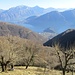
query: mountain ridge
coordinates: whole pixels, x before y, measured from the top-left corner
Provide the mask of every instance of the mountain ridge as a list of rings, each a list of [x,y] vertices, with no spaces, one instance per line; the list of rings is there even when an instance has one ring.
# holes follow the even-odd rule
[[[36,28],[41,29],[43,29],[39,31],[42,31],[49,27],[49,28],[53,28],[51,29],[55,30],[56,33],[60,33],[70,28],[75,28],[75,9],[71,9],[73,10],[67,10],[63,12],[53,11],[40,16],[39,16],[35,19],[29,20],[28,22],[28,19],[25,23],[29,24],[35,27]]]
[[[31,40],[34,42],[36,42],[40,43],[44,42],[45,39],[40,35],[39,34],[32,31],[31,30],[24,27],[13,24],[12,24],[5,22],[0,22],[0,36],[6,36],[10,35],[15,36],[19,36],[19,37]]]
[[[51,8],[44,8],[37,6],[32,7],[24,6],[16,6],[18,7],[14,7],[7,10],[5,10],[1,13],[0,14],[0,21],[10,22],[11,23],[18,24],[22,26],[24,26],[28,25],[26,26],[36,32],[38,32],[38,33],[43,31],[44,30],[49,27],[50,28],[54,30],[55,30],[56,33],[60,33],[66,30],[66,29],[73,28],[75,27],[74,23],[75,25],[75,16],[74,12],[75,14],[75,9],[63,9],[67,11],[63,11],[61,12],[57,10],[59,9]],[[32,16],[36,16],[37,17],[32,17]],[[33,27],[30,27],[31,26]]]
[[[56,42],[56,44],[59,43],[61,47],[69,48],[74,45],[75,45],[75,29],[69,29],[60,34],[49,40],[42,45],[47,46],[51,46],[55,44]]]
[[[59,12],[57,11],[54,11],[50,12],[46,14],[40,16],[35,19],[32,20],[28,22],[27,20],[26,23],[29,24],[30,24],[34,26],[39,29],[43,29],[40,31],[42,31],[47,28],[49,27],[55,30],[55,32],[60,32],[60,31],[62,32],[63,31],[65,26],[69,27],[68,26],[68,22],[64,19],[66,18]],[[61,31],[61,29],[59,29],[59,26],[61,28],[62,27],[63,30]],[[57,30],[59,31],[56,31]]]
[[[21,5],[20,6],[12,7],[8,9],[3,11],[5,11],[0,13],[1,16],[0,16],[0,19],[1,21],[6,21],[6,22],[9,22],[10,21],[11,22],[11,19],[12,21],[20,21],[20,20],[24,20],[26,18],[30,17],[30,16],[38,16],[38,15],[41,15],[47,13],[47,12],[55,11],[55,10],[58,10],[54,8],[51,7],[50,8],[43,8],[38,6],[30,7],[29,6]],[[9,16],[8,14],[10,14]],[[11,17],[13,17],[11,18]],[[5,18],[7,18],[5,19]],[[16,14],[17,13],[17,14]],[[15,15],[15,16],[14,16]],[[18,15],[18,16],[17,15]],[[12,19],[13,18],[13,19]],[[16,19],[15,19],[16,18]]]

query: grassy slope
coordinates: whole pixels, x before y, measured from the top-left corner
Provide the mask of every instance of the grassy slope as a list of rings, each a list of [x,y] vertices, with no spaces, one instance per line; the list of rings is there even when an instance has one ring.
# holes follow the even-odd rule
[[[26,71],[25,67],[15,67],[15,70],[13,71],[3,72],[5,73],[0,72],[0,75],[61,75],[63,74],[59,71],[51,70],[46,70],[46,72],[43,68],[33,67],[29,67]],[[67,73],[67,75],[71,75],[71,73]],[[73,74],[75,75],[75,73]]]

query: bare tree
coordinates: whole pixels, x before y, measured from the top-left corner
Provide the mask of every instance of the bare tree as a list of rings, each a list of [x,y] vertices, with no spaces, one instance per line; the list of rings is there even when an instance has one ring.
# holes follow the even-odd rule
[[[9,63],[13,63],[16,59],[15,60],[16,54],[16,50],[14,53],[14,49],[15,50],[17,45],[15,43],[11,43],[8,39],[8,37],[3,37],[5,36],[1,37],[0,38],[0,63],[2,68],[2,72],[6,71],[7,69],[7,67]],[[13,40],[11,39],[10,39],[11,41]]]
[[[0,61],[2,68],[2,72],[6,70],[7,68],[7,66],[10,61],[10,57],[7,56],[10,56],[10,50],[9,45],[10,45],[8,41],[4,39],[0,39],[0,54],[1,60]]]
[[[26,68],[27,69],[30,64],[34,63],[34,60],[37,55],[37,51],[38,51],[36,46],[32,45],[31,47],[26,48],[26,54],[27,54],[25,58]]]
[[[22,46],[20,52],[20,57],[23,57],[21,59],[24,64],[26,65],[26,69],[30,66],[28,65],[32,65],[34,62],[34,60],[37,55],[38,48],[37,47],[35,44],[31,43],[28,42],[28,44],[24,42],[23,44],[22,42]]]
[[[66,71],[68,66],[71,65],[75,64],[75,63],[71,62],[72,59],[73,61],[73,57],[75,52],[73,48],[67,49],[66,47],[66,49],[61,47],[59,44],[56,44],[53,46],[58,56],[61,68],[63,75],[65,75]]]
[[[29,50],[29,54],[30,54],[26,60],[25,58],[26,64],[26,70],[30,64],[30,63],[34,61],[35,53],[34,49],[32,52],[30,47]]]

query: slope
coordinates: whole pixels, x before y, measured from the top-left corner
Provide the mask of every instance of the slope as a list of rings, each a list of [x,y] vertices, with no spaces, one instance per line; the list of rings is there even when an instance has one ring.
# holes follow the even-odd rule
[[[34,32],[24,27],[19,26],[12,24],[4,22],[0,22],[0,36],[8,36],[6,35],[18,36],[22,38],[28,39],[34,41],[39,42],[43,42],[43,40],[46,40],[44,38],[37,33]]]
[[[51,46],[55,43],[57,43],[61,44],[62,47],[66,47],[66,48],[74,45],[75,43],[75,29],[69,29],[64,32],[56,36],[50,40],[49,40],[43,44],[45,45],[43,46]]]

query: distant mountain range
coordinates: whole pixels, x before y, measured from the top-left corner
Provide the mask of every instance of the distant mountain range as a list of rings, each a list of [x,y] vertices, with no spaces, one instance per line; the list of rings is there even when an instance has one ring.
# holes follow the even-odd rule
[[[3,13],[1,8],[0,13],[0,20],[3,21],[14,22],[23,20],[31,16],[38,16],[46,13],[52,11],[56,9],[52,8],[45,9],[38,6],[33,7],[23,6],[16,6],[18,7],[14,7],[4,11]]]
[[[2,9],[0,9],[0,13],[1,13],[5,10]]]
[[[54,32],[58,33],[56,34],[60,33],[69,28],[74,28],[75,27],[74,23],[75,25],[75,9],[62,9],[48,8],[44,9],[46,8],[42,8],[38,6],[33,7],[23,6],[16,6],[18,7],[14,7],[7,10],[2,10],[1,8],[0,13],[0,21],[11,22],[12,23],[21,25],[31,29],[32,30],[36,32],[39,32],[40,33],[44,31],[45,29],[50,28],[52,29],[50,30],[54,30]]]
[[[64,32],[58,35],[44,43],[44,46],[51,46],[55,44],[56,42],[56,44],[59,43],[61,47],[63,47],[68,48],[66,47],[71,48],[69,47],[74,45],[75,47],[75,29],[69,29]]]
[[[25,6],[22,5],[22,6],[13,7],[7,10],[4,10],[0,9],[0,20],[2,21],[4,21],[8,22],[6,21],[10,22],[14,22],[23,20],[31,16],[39,16],[47,13],[53,11],[57,10],[58,11],[62,10],[60,9],[50,8],[44,9],[46,8],[42,8],[38,6],[33,7]],[[65,10],[67,9],[62,9]]]
[[[26,21],[22,21],[22,23],[26,24],[26,23],[29,24],[36,28],[36,31],[39,32],[39,30],[42,31],[47,28],[49,27],[54,30],[56,33],[60,33],[66,30],[66,29],[69,29],[69,28],[75,28],[75,9],[72,10],[68,10],[63,12],[53,11],[46,14],[45,14],[38,17],[34,17],[34,18],[32,18],[32,19],[31,18],[30,19],[29,18],[28,19],[26,19]],[[37,30],[38,28],[39,30]],[[31,19],[31,20],[30,20]]]

